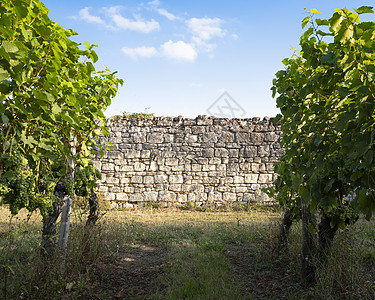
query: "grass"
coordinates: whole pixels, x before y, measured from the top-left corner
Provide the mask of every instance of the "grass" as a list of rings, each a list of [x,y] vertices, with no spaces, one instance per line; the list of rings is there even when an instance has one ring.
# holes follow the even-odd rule
[[[273,209],[255,208],[198,211],[194,209],[187,210],[150,208],[131,210],[113,210],[105,212],[96,227],[87,230],[84,225],[87,214],[79,209],[73,215],[65,268],[61,269],[61,255],[57,254],[51,261],[43,259],[39,245],[41,236],[41,217],[35,214],[29,218],[25,212],[21,212],[17,217],[11,218],[8,210],[2,206],[0,210],[0,299],[7,299],[375,299],[375,220],[369,222],[361,219],[352,227],[337,234],[327,268],[319,271],[317,284],[306,290],[300,283],[300,265],[301,239],[300,224],[292,226],[288,253],[280,256],[275,251],[281,213]]]

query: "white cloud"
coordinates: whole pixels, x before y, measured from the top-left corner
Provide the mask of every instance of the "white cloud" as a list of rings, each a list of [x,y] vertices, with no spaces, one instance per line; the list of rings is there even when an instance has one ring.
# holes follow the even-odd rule
[[[159,30],[160,26],[158,22],[153,19],[150,21],[144,21],[139,15],[135,16],[135,20],[133,20],[123,17],[120,13],[120,11],[122,7],[118,6],[113,6],[105,9],[107,14],[114,23],[117,26],[114,28],[120,29],[138,31],[138,32],[147,33],[151,32],[155,30]]]
[[[90,15],[89,11],[89,7],[85,7],[79,11],[79,16],[81,19],[82,20],[86,21],[90,23],[102,24],[106,24],[105,23],[100,17],[96,16]]]
[[[236,34],[232,34],[231,36],[234,40],[238,40],[239,36]]]
[[[158,0],[154,0],[147,3],[150,5],[155,6],[159,6],[160,5],[160,1]]]
[[[157,8],[156,11],[161,15],[165,17],[169,20],[172,21],[177,20],[181,20],[181,18],[174,15],[166,10],[161,8]]]
[[[192,18],[188,20],[187,19],[187,24],[190,31],[196,36],[202,40],[209,40],[216,36],[218,37],[222,37],[225,35],[225,31],[220,27],[223,22],[224,21],[219,18],[210,18],[206,17],[204,18]]]
[[[110,16],[112,20],[116,25],[117,27],[121,29],[139,31],[139,32],[148,33],[155,30],[159,30],[160,28],[159,23],[156,21],[152,19],[151,21],[133,20],[128,19],[123,17],[119,14],[114,14]]]
[[[132,58],[132,59],[136,59],[139,57],[149,58],[154,56],[158,54],[157,50],[153,47],[149,47],[143,46],[142,47],[132,48],[124,47],[121,49],[124,54]]]
[[[199,38],[200,37],[193,36],[192,39],[193,43],[201,50],[208,53],[213,51],[216,47],[216,44],[208,43]]]
[[[173,42],[172,40],[168,40],[170,41],[164,43],[161,47],[163,55],[169,58],[175,59],[178,60],[183,60],[192,62],[196,59],[198,54],[193,45],[184,42],[180,40],[181,41]]]

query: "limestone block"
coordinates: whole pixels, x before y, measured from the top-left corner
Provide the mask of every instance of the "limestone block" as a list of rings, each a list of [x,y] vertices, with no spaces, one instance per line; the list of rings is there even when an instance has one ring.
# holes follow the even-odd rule
[[[176,158],[170,157],[172,158],[166,158],[165,163],[168,166],[177,166],[179,161],[177,158]]]
[[[150,158],[151,152],[150,150],[141,150],[140,155],[140,157],[141,159]]]
[[[235,193],[231,193],[225,192],[223,194],[223,200],[226,201],[232,201],[232,202],[237,200],[237,197]]]
[[[214,148],[204,148],[202,151],[202,157],[204,157],[209,158],[214,157]]]
[[[121,201],[127,201],[128,199],[128,195],[125,193],[116,193],[116,200]]]
[[[259,174],[258,183],[272,183],[272,174]]]
[[[217,141],[217,135],[213,132],[208,132],[206,133],[205,133],[201,135],[202,141],[202,143],[216,143]]]
[[[109,151],[107,155],[109,157],[107,158],[116,159],[122,159],[123,157],[123,153],[119,151]]]
[[[190,188],[189,192],[200,193],[204,192],[204,185],[200,184],[194,184],[190,186]]]
[[[177,197],[177,201],[181,203],[186,203],[188,198],[189,197],[185,194],[178,194]]]
[[[266,156],[270,155],[270,150],[269,145],[262,145],[258,147],[258,156],[263,157],[261,156]]]
[[[202,167],[202,171],[204,172],[211,171],[215,171],[216,169],[216,165],[203,165]]]
[[[181,175],[170,175],[169,178],[169,183],[173,184],[176,183],[183,183],[183,176]]]
[[[196,201],[200,202],[204,202],[207,201],[208,195],[207,197],[207,193],[203,192],[199,192],[201,193],[197,193],[196,196]]]
[[[120,178],[120,184],[125,185],[123,184],[127,184],[131,181],[130,180],[129,178]]]
[[[115,170],[121,172],[133,172],[134,170],[134,166],[132,165],[124,165],[120,166],[116,166]]]
[[[109,201],[112,201],[116,199],[116,194],[114,193],[109,192],[105,192],[104,194],[104,198]]]
[[[196,143],[198,141],[198,137],[197,135],[193,135],[187,134],[185,137],[185,142],[190,143],[188,144],[192,143]]]
[[[238,186],[236,187],[235,188],[235,192],[238,196],[239,193],[244,193],[248,191],[248,188],[243,186]]]
[[[192,164],[191,166],[191,170],[194,172],[200,172],[202,169],[202,165],[198,164]]]
[[[157,171],[158,167],[157,163],[154,161],[153,160],[150,164],[149,169],[149,171]]]
[[[100,162],[102,161],[93,160],[93,165],[96,169],[101,170],[102,163]]]
[[[157,200],[161,202],[172,202],[176,200],[176,193],[169,191],[159,191]]]
[[[156,175],[154,176],[155,180],[155,183],[168,183],[168,176],[163,174],[161,175]]]
[[[229,155],[229,153],[227,149],[223,148],[219,148],[215,149],[215,157],[228,157]]]
[[[179,166],[172,166],[171,169],[173,172],[178,172],[183,171],[185,170],[185,166],[181,165],[177,165]]]
[[[168,186],[168,190],[176,192],[180,192],[182,187],[182,185],[180,184],[171,184]]]
[[[259,174],[245,174],[245,183],[251,183],[256,184],[258,182],[258,178]]]
[[[143,178],[141,177],[143,176],[137,175],[133,176],[132,176],[130,180],[131,183],[142,183]]]
[[[262,143],[264,139],[264,134],[262,133],[258,133],[254,132],[252,133],[251,134],[251,140],[250,140],[252,144],[257,145],[263,144]]]
[[[129,201],[132,202],[139,202],[144,201],[144,198],[142,194],[140,193],[133,193],[135,194],[131,194],[129,197]]]
[[[118,184],[119,182],[119,178],[108,176],[107,175],[106,182],[108,184]]]
[[[222,193],[218,192],[211,192],[209,193],[208,194],[208,201],[211,202],[215,202],[222,201],[223,197]]]
[[[157,201],[158,197],[158,192],[154,191],[150,191],[152,192],[144,192],[144,201],[155,201],[153,202]]]
[[[239,155],[239,150],[237,149],[229,149],[228,151],[229,153],[229,157],[238,157]]]
[[[148,134],[147,135],[147,142],[150,143],[155,144],[159,144],[163,143],[164,140],[163,133],[150,133]]]
[[[134,143],[142,143],[146,142],[146,136],[145,134],[140,132],[135,132],[137,133],[132,134],[132,136]]]
[[[238,184],[244,183],[244,177],[242,176],[234,176],[233,179],[233,183]]]
[[[154,184],[155,180],[154,182],[154,177],[152,176],[144,176],[143,179],[143,183],[146,184]]]
[[[246,146],[244,151],[243,155],[245,158],[248,157],[253,157],[257,156],[258,152],[258,151],[256,146]]]
[[[105,171],[113,171],[115,169],[115,165],[112,163],[103,163],[102,166],[102,170]]]
[[[251,171],[255,173],[259,172],[260,168],[260,164],[258,163],[252,163],[251,166]]]
[[[196,135],[199,134],[201,134],[205,132],[205,127],[203,126],[192,126],[192,133]]]
[[[144,164],[140,162],[135,162],[134,167],[134,171],[138,172],[142,172],[145,171],[146,167],[145,164]]]
[[[173,143],[174,139],[174,135],[172,134],[164,134],[164,143]]]
[[[124,158],[140,158],[140,151],[132,150],[126,150],[124,153]]]
[[[236,135],[236,141],[239,143],[248,143],[250,140],[250,133],[242,132],[237,132]]]

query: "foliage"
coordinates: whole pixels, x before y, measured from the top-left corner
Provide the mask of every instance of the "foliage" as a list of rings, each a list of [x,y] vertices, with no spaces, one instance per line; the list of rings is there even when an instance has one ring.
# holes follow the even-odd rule
[[[95,150],[102,150],[93,148],[96,144],[95,137],[102,132],[106,134],[103,112],[116,94],[118,86],[124,82],[116,77],[107,67],[104,71],[97,71],[93,65],[98,59],[92,45],[85,43],[86,49],[82,50],[79,44],[70,39],[77,34],[71,30],[66,30],[48,18],[48,9],[38,0],[0,0],[0,145],[1,149],[0,166],[0,192],[4,202],[9,204],[14,215],[20,208],[25,207],[31,211],[39,208],[44,216],[48,213],[54,200],[53,189],[58,180],[65,178],[68,171],[66,165],[67,159],[72,158],[71,143],[75,140],[76,147],[82,158],[88,157]]]
[[[302,199],[310,206],[311,212],[317,211],[330,217],[332,226],[338,226],[342,228],[348,223],[354,222],[358,217],[357,212],[363,212],[368,220],[375,209],[375,158],[374,154],[375,120],[375,22],[360,22],[360,15],[373,12],[371,7],[364,6],[352,11],[345,9],[336,9],[330,20],[315,18],[319,11],[312,9],[311,14],[302,21],[302,27],[306,29],[300,40],[301,51],[284,60],[285,70],[278,71],[273,82],[273,97],[277,94],[277,106],[282,110],[276,121],[281,119],[281,128],[283,132],[282,144],[286,153],[279,162],[275,164],[275,170],[279,175],[271,192],[283,206],[293,210],[296,218],[300,216]],[[352,202],[345,199],[351,194]]]
[[[146,113],[148,112],[141,113],[123,112],[123,117],[130,118],[138,118],[136,119],[145,118],[150,118],[155,116],[155,114],[153,113]]]

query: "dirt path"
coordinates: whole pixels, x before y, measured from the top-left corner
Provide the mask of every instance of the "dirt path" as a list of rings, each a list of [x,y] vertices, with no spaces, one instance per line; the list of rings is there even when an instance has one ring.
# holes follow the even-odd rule
[[[107,262],[101,262],[93,266],[90,272],[90,276],[91,286],[85,299],[147,299],[147,295],[161,288],[156,285],[156,278],[164,271],[165,254],[161,249],[144,245],[139,246],[127,247],[123,252],[118,254],[115,258]]]

